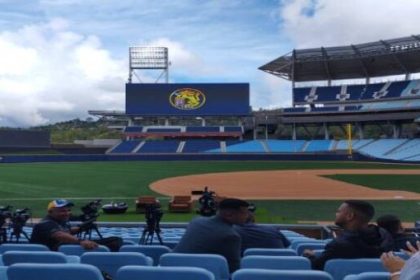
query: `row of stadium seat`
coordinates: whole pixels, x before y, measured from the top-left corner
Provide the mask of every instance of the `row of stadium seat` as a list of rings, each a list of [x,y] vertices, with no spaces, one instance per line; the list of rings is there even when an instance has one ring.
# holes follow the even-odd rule
[[[144,266],[151,267],[153,264],[150,257],[137,251],[124,250],[124,245],[121,252],[115,253],[108,252],[101,247],[94,251],[85,252],[79,255],[72,255],[64,254],[65,250],[60,250],[63,252],[51,252],[46,250],[30,251],[8,251],[3,254],[1,258],[6,266],[12,266],[18,263],[39,263],[75,265],[80,263],[94,266],[110,275],[113,279],[118,278],[118,270],[122,267],[129,265]],[[275,255],[265,254],[264,250],[269,252],[270,250],[285,251],[289,249],[256,249],[253,250],[259,250],[260,254],[246,254],[241,260],[241,268],[239,271],[247,269],[264,269],[267,276],[276,271],[293,271],[298,274],[305,272],[313,276],[316,274],[311,273],[311,266],[309,260],[305,257],[293,255]],[[160,255],[156,255],[155,266],[159,264],[159,267],[196,267],[204,269],[210,272],[214,279],[226,280],[230,277],[226,260],[224,257],[218,255],[204,254],[188,254],[170,253],[168,247],[166,251],[161,251]],[[382,275],[389,277],[379,259],[371,258],[373,259],[335,259],[327,262],[324,269],[325,273],[320,273],[327,279],[358,279],[356,278],[349,278],[349,275],[369,272],[382,272]],[[3,266],[0,270],[0,274],[3,274],[8,268]],[[75,247],[80,245],[65,245],[62,247]],[[149,246],[138,246],[144,249]],[[69,260],[69,256],[77,257]],[[293,279],[307,279],[305,278],[290,278]],[[7,279],[3,277],[0,279]]]
[[[348,149],[348,140],[313,140],[309,141],[301,140],[262,140],[242,141],[196,140],[180,141],[176,140],[150,141],[130,140],[128,141],[123,141],[112,149],[110,153],[114,154],[143,153],[174,153],[178,152],[187,153],[219,153],[223,152],[230,153],[273,153],[318,152],[344,150]],[[420,156],[420,139],[382,139],[376,140],[372,139],[352,140],[352,149],[357,151],[374,157],[398,160],[417,160]]]
[[[316,87],[294,88],[293,91],[293,99],[295,104],[327,103],[330,102],[347,102],[349,103],[357,101],[378,100],[395,98],[420,97],[420,80],[413,80],[411,81],[401,81],[363,85],[348,85],[334,86]]]
[[[51,279],[70,280],[74,279],[83,280],[102,280],[101,272],[97,267],[86,264],[23,264],[19,263],[7,268],[7,273],[10,280],[22,280],[33,279],[34,274],[40,277],[36,279]],[[332,277],[329,273],[322,271],[300,270],[278,270],[256,269],[245,269],[240,269],[233,273],[230,279],[235,280],[274,280],[278,279],[289,280],[333,280],[337,279],[354,280],[388,280],[390,276],[385,272],[366,272],[353,275],[348,275],[344,278]],[[128,265],[118,269],[114,279],[119,280],[145,279],[152,280],[216,280],[213,273],[205,269],[197,267],[155,267]],[[347,271],[346,268],[351,266],[351,263],[337,263],[337,271]]]
[[[243,126],[128,126],[124,128],[124,132],[127,133],[155,132],[159,133],[172,132],[238,132],[243,133]]]
[[[350,112],[355,111],[359,112],[368,111],[389,110],[402,109],[400,110],[418,108],[420,107],[420,99],[414,99],[412,100],[406,100],[388,101],[365,103],[361,105],[350,105],[332,106],[316,107],[312,108],[308,107],[303,107],[285,108],[283,113],[290,114],[302,113],[327,112]]]

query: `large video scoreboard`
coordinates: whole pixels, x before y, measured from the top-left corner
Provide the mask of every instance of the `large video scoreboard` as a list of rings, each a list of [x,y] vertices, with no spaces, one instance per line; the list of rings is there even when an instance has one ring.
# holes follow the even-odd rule
[[[131,115],[158,116],[158,115],[173,116],[243,116],[250,114],[249,87],[249,83],[242,83],[182,84],[178,83],[176,84],[126,84],[126,114]]]

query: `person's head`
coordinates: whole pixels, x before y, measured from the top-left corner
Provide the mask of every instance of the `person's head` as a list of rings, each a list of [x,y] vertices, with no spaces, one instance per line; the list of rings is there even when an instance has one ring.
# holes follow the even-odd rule
[[[249,216],[249,212],[248,209],[249,203],[243,200],[231,198],[228,198],[221,201],[218,206],[218,214],[222,219],[231,224],[244,224],[247,220]]]
[[[389,214],[388,215],[384,215],[379,217],[376,222],[378,226],[383,228],[387,230],[387,231],[391,233],[391,235],[395,235],[403,230],[402,225],[400,220],[397,216]]]
[[[365,201],[357,200],[345,200],[336,211],[336,215],[335,224],[345,229],[356,230],[366,226],[373,217],[375,213],[374,207],[369,203]]]
[[[75,205],[71,202],[67,200],[63,199],[57,199],[50,202],[47,207],[48,215],[54,219],[60,221],[68,221],[70,217],[71,213],[71,207]]]

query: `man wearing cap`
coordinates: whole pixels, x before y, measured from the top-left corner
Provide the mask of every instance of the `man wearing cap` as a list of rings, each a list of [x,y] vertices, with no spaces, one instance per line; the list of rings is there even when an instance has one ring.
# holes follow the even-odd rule
[[[98,247],[98,243],[90,240],[80,240],[73,234],[77,234],[81,229],[78,227],[71,227],[68,221],[71,214],[71,207],[75,205],[68,200],[58,199],[50,202],[47,207],[48,213],[46,217],[39,223],[34,226],[30,242],[33,243],[44,244],[52,250],[56,251],[61,244],[79,244],[86,249],[93,249]]]

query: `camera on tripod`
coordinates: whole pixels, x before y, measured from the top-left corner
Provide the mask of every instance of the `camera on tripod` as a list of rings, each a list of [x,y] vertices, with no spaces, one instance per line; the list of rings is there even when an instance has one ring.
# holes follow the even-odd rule
[[[101,206],[101,199],[97,199],[89,202],[81,208],[82,214],[74,219],[75,218],[71,219],[83,222],[79,225],[80,229],[78,235],[81,237],[82,234],[84,234],[83,238],[87,238],[91,239],[93,229],[97,233],[100,238],[102,238],[102,235],[101,235],[95,222],[99,216],[98,212]]]
[[[0,206],[0,244],[3,243],[7,242],[7,236],[8,222],[12,216],[12,211],[11,213],[12,206],[8,205],[9,206]]]
[[[161,230],[160,229],[160,221],[163,216],[163,212],[161,209],[159,204],[155,203],[153,203],[145,205],[145,217],[146,225],[143,231],[143,233],[139,241],[139,244],[151,244],[153,241],[153,237],[155,233],[157,237],[161,245],[162,244],[163,244],[160,234]]]
[[[207,185],[202,193],[202,195],[198,200],[198,201],[200,205],[198,211],[199,214],[203,216],[211,216],[215,215],[217,210],[217,206],[215,198],[215,192],[211,191],[210,192],[208,188]]]
[[[10,227],[12,231],[11,230],[10,237],[10,241],[12,241],[14,236],[16,242],[19,242],[20,236],[23,235],[29,241],[29,237],[25,231],[23,231],[23,228],[28,220],[31,218],[31,213],[29,209],[28,208],[24,208],[22,209],[17,209],[15,210],[10,218],[11,223]]]
[[[0,206],[0,227],[4,227],[3,226],[6,222],[6,221],[12,217],[12,211],[11,211],[13,207],[9,205],[5,206]]]

